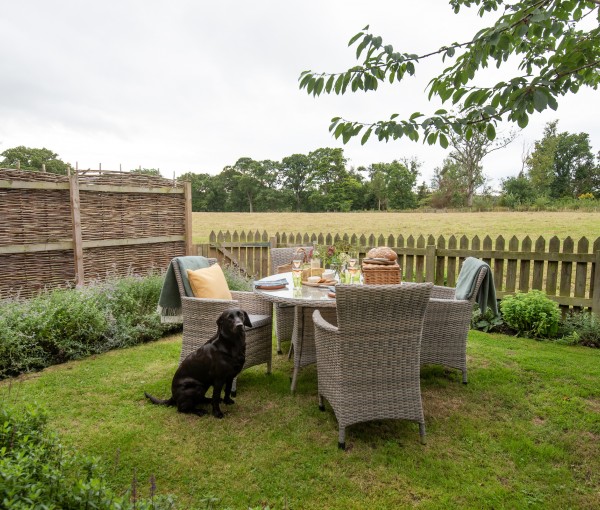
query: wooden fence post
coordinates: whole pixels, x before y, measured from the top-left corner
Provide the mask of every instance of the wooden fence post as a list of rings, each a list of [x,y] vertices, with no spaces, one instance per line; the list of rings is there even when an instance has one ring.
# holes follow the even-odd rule
[[[435,271],[436,249],[436,245],[432,244],[428,244],[426,248],[426,273],[425,282],[435,282]]]
[[[70,205],[71,211],[73,235],[74,266],[75,270],[75,280],[76,286],[82,286],[84,282],[83,249],[81,222],[79,189],[77,172],[69,174]]]
[[[192,193],[191,182],[184,182],[185,217],[185,255],[192,255],[193,244],[192,213]]]
[[[600,317],[600,251],[596,251],[595,256],[595,260],[594,264],[595,266],[593,286],[592,305],[592,311]]]

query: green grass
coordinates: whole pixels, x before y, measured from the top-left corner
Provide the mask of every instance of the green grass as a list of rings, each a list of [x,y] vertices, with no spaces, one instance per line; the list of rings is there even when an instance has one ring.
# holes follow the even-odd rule
[[[227,407],[225,419],[179,415],[175,409],[151,405],[142,397],[145,390],[158,396],[167,396],[180,351],[180,336],[57,366],[22,378],[22,383],[4,381],[0,386],[0,399],[13,406],[34,400],[49,410],[50,425],[59,431],[62,441],[83,453],[100,455],[112,486],[122,492],[129,486],[135,467],[142,495],[148,495],[150,474],[155,474],[159,493],[175,493],[182,508],[207,507],[201,500],[211,496],[219,499],[214,508],[243,508],[268,504],[272,508],[334,509],[447,508],[599,508],[600,500],[600,350],[471,331],[469,339],[469,385],[461,385],[459,374],[430,366],[422,371],[423,402],[428,436],[427,446],[420,445],[417,424],[403,421],[380,421],[351,426],[347,432],[348,452],[337,450],[337,423],[329,405],[325,413],[318,411],[316,371],[314,365],[301,370],[297,394],[289,394],[291,363],[286,356],[274,356],[274,374],[266,377],[263,367],[253,367],[239,377],[237,404]]]
[[[193,213],[193,239],[195,243],[207,243],[211,231],[250,232],[267,232],[270,237],[278,233],[320,233],[370,235],[403,235],[406,239],[409,235],[460,236],[465,235],[470,239],[477,234],[482,239],[489,234],[494,241],[498,235],[503,235],[507,242],[514,235],[521,239],[529,235],[534,242],[542,234],[547,241],[555,235],[562,240],[569,235],[576,241],[586,235],[592,244],[598,236],[598,226],[600,222],[600,213],[579,211],[561,212],[539,212],[494,212],[472,213],[467,212],[429,213],[407,212],[302,213]]]

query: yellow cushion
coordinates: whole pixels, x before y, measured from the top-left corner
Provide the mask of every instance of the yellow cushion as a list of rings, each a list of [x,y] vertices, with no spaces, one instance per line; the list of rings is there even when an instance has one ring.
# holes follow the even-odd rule
[[[187,270],[188,279],[193,292],[194,296],[198,298],[221,299],[231,300],[232,296],[223,272],[219,265],[215,264],[207,268],[203,268],[196,270]]]

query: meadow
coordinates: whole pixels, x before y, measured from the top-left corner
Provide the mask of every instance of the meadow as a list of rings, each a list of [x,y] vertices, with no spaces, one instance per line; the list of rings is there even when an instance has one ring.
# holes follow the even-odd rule
[[[508,239],[514,235],[521,239],[528,235],[534,240],[542,234],[547,239],[555,235],[561,240],[570,235],[575,241],[585,235],[592,243],[600,234],[600,212],[571,211],[567,212],[545,212],[449,212],[431,213],[407,212],[302,213],[193,213],[193,239],[195,243],[208,242],[211,231],[261,232],[266,231],[270,237],[278,232],[283,233],[334,233],[389,235],[402,235],[406,238],[410,235],[451,235],[472,237],[477,234],[482,238],[489,234],[492,238],[501,235]]]

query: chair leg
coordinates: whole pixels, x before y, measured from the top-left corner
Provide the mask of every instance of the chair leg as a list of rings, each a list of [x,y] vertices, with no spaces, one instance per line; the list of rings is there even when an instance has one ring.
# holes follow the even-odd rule
[[[319,402],[318,406],[320,411],[324,412],[325,411],[324,400],[323,402],[323,397],[320,393],[318,397]]]
[[[345,427],[339,426],[339,427],[338,448],[344,450],[346,449],[345,438]]]
[[[295,366],[293,370],[292,380],[291,385],[291,391],[292,393],[296,390],[298,371],[298,367]]]
[[[463,384],[467,384],[468,383],[467,376],[467,370],[465,369],[466,370],[462,370],[462,379]]]
[[[426,443],[426,436],[425,427],[424,423],[419,423],[419,428],[420,440],[421,444],[425,445]]]

